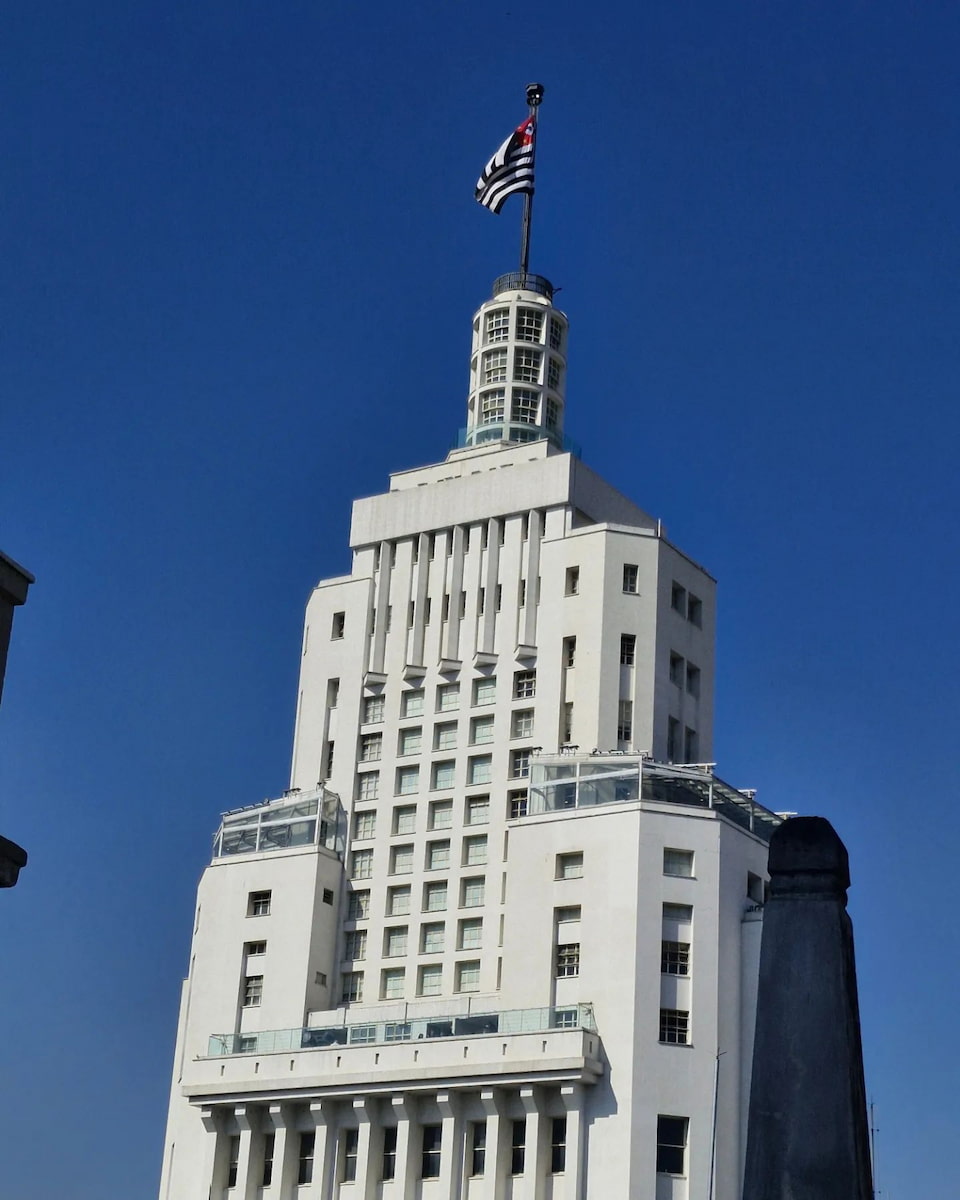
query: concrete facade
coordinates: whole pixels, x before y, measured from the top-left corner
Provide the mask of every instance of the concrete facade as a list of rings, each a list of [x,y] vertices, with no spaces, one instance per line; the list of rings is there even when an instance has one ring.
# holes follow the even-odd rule
[[[649,1197],[656,1200],[738,1196],[742,1173],[767,842],[779,819],[713,775],[712,762],[715,585],[711,577],[667,540],[663,527],[563,449],[567,323],[546,288],[499,290],[474,317],[467,431],[445,462],[392,476],[388,492],[353,504],[351,574],[319,582],[307,605],[289,791],[272,804],[226,816],[201,885],[190,972],[184,984],[160,1200],[331,1200],[335,1197],[512,1200]]]

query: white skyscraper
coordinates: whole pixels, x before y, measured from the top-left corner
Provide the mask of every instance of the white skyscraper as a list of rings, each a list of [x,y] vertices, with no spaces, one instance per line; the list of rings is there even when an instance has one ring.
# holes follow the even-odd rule
[[[520,274],[501,277],[474,319],[466,431],[444,462],[392,475],[388,492],[353,504],[351,574],[319,582],[307,605],[290,787],[278,800],[225,814],[200,887],[188,978],[183,986],[160,1200],[455,1200],[712,1200],[739,1200],[767,843],[778,818],[712,774],[715,581],[667,540],[661,525],[585,467],[563,438],[568,324],[543,277]]]

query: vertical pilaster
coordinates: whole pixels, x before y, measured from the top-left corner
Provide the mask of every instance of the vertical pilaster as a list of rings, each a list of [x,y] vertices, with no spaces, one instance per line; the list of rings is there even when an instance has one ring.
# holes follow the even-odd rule
[[[540,569],[540,545],[543,535],[543,525],[540,512],[536,509],[529,512],[528,529],[528,536],[525,559],[526,593],[523,634],[520,640],[523,645],[535,646],[537,639],[537,617],[538,581]]]
[[[262,1200],[280,1200],[290,1195],[296,1183],[298,1166],[299,1148],[299,1135],[296,1129],[294,1113],[287,1105],[273,1104],[268,1108],[267,1117],[274,1136],[274,1147],[273,1166],[271,1183],[263,1189]]]
[[[201,1180],[206,1184],[198,1191],[198,1196],[207,1194],[205,1189],[209,1189],[209,1195],[217,1195],[226,1187],[228,1160],[228,1143],[223,1131],[221,1111],[217,1108],[203,1108],[200,1115],[203,1126],[208,1135],[206,1142]]]
[[[234,1108],[234,1116],[238,1126],[240,1139],[235,1196],[240,1200],[256,1200],[262,1175],[263,1156],[262,1149],[262,1140],[258,1139],[259,1127],[258,1112],[255,1106],[244,1105]]]
[[[566,1137],[565,1170],[560,1183],[560,1176],[554,1186],[554,1200],[584,1200],[585,1195],[583,1178],[585,1158],[585,1126],[583,1110],[584,1096],[581,1083],[561,1087],[560,1096],[566,1112]]]
[[[486,1162],[488,1170],[492,1173],[492,1186],[486,1189],[489,1200],[504,1200],[512,1145],[512,1133],[511,1122],[507,1114],[504,1094],[500,1088],[481,1092],[480,1100],[487,1119],[486,1136]]]
[[[460,1200],[463,1171],[463,1125],[460,1101],[460,1097],[454,1093],[439,1093],[436,1098],[442,1121],[441,1154],[440,1176],[438,1194],[442,1200]]]
[[[373,1200],[376,1195],[376,1178],[375,1161],[376,1157],[373,1134],[375,1122],[375,1101],[368,1097],[353,1100],[353,1110],[358,1126],[358,1150],[357,1157],[356,1194],[363,1200]]]
[[[515,1186],[514,1195],[517,1200],[543,1200],[545,1191],[546,1161],[545,1151],[549,1151],[549,1145],[544,1136],[544,1127],[548,1120],[544,1117],[538,1089],[530,1087],[520,1089],[520,1100],[526,1117],[524,1167],[520,1189]]]
[[[397,1121],[397,1135],[396,1178],[401,1184],[400,1196],[414,1196],[418,1174],[420,1146],[417,1139],[418,1127],[415,1122],[412,1099],[406,1096],[391,1097],[391,1102]]]
[[[335,1145],[336,1123],[329,1101],[311,1102],[309,1111],[315,1130],[315,1144],[312,1182],[300,1200],[331,1200],[333,1171],[335,1166]]]

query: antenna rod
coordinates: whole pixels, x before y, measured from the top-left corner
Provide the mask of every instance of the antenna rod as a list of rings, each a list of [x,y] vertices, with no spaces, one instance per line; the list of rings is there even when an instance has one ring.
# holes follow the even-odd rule
[[[520,272],[522,276],[526,276],[528,272],[533,199],[532,191],[524,193],[524,201],[522,221],[520,262]],[[538,109],[543,97],[544,91],[543,85],[538,83],[527,84],[526,95],[530,118],[533,122],[533,160],[531,165],[535,167],[537,120],[538,116]]]

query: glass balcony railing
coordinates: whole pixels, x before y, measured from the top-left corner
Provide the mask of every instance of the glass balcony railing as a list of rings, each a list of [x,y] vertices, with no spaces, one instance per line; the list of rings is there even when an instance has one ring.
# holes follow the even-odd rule
[[[317,1028],[284,1029],[243,1034],[218,1034],[209,1036],[208,1057],[259,1054],[341,1046],[385,1044],[415,1040],[532,1033],[550,1030],[579,1029],[596,1033],[592,1004],[580,1004],[563,1007],[508,1010],[499,1012],[410,1017],[406,1019]]]
[[[521,422],[497,421],[469,427],[459,430],[455,448],[461,448],[499,442],[525,443],[547,440],[565,452],[571,453],[578,459],[582,457],[581,446],[555,429]]]

